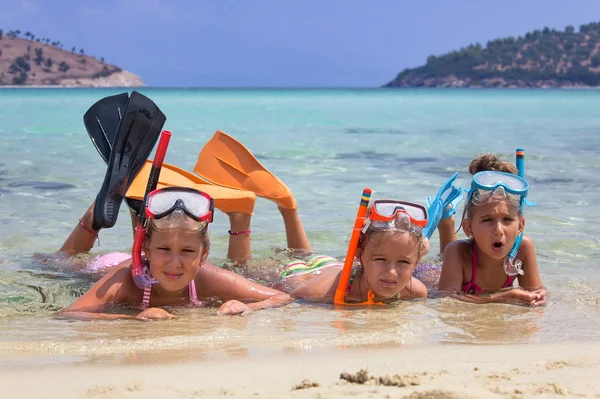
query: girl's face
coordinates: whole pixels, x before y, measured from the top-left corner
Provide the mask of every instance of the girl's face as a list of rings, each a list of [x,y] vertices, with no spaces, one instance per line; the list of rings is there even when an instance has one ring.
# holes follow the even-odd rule
[[[195,278],[197,272],[197,268],[206,260],[207,254],[197,231],[182,230],[178,230],[153,231],[150,240],[146,242],[144,249],[145,253],[150,265],[150,271],[152,275],[159,283],[161,287],[167,291],[179,291],[187,287],[190,282]]]
[[[525,220],[519,216],[516,208],[503,199],[497,199],[491,198],[487,203],[472,208],[473,212],[470,218],[463,219],[463,229],[468,236],[473,237],[479,249],[488,257],[495,260],[502,260],[507,256],[515,242],[518,235],[523,231]]]
[[[378,296],[386,298],[392,298],[408,285],[413,271],[419,259],[418,248],[418,239],[410,233],[393,231],[376,232],[369,238],[359,256],[364,269],[364,277],[370,289]]]

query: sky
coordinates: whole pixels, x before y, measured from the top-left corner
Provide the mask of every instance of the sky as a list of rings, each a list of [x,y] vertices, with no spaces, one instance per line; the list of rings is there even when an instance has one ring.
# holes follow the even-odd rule
[[[484,43],[498,37],[517,36],[546,26],[562,30],[568,25],[578,26],[593,21],[600,21],[600,0],[494,0],[216,0],[0,0],[0,29],[29,31],[37,36],[61,41],[66,49],[76,48],[139,75],[148,86],[180,87],[377,87],[393,79],[401,70],[422,65],[429,55],[445,53],[476,42]]]

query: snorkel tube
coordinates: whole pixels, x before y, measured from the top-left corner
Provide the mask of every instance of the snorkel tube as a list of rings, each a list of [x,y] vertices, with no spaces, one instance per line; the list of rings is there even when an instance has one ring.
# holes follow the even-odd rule
[[[369,290],[367,302],[352,304],[345,303],[346,295],[346,291],[350,277],[359,239],[366,220],[366,216],[372,192],[371,188],[364,188],[358,210],[350,240],[341,275],[334,297],[334,305],[354,305],[377,304],[382,304],[373,301],[374,295],[371,290],[370,292]]]
[[[523,231],[516,239],[516,240],[504,263],[504,269],[506,274],[510,276],[523,275],[522,264],[521,260],[515,260],[523,235]],[[516,148],[516,166],[518,170],[518,177],[524,178],[524,148]],[[525,200],[523,200],[521,206],[522,208]]]
[[[524,178],[524,149],[522,148],[517,148],[516,151],[516,166],[518,170],[518,176],[522,178]]]
[[[132,251],[132,277],[136,285],[141,289],[145,290],[151,287],[151,285],[157,282],[150,274],[146,267],[144,268],[142,260],[142,248],[146,232],[146,220],[145,213],[146,199],[149,193],[155,190],[158,184],[160,172],[166,153],[171,135],[171,131],[163,130],[160,138],[149,176],[141,211],[138,216],[138,222],[136,227]]]

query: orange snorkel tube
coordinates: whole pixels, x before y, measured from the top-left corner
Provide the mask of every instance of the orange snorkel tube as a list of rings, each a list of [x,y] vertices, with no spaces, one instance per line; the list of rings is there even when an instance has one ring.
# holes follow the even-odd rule
[[[376,303],[373,299],[374,295],[371,290],[370,292],[369,290],[367,302],[349,304],[345,302],[346,294],[346,289],[350,278],[352,267],[356,252],[359,238],[364,225],[372,191],[370,188],[365,188],[363,191],[350,241],[344,263],[341,276],[334,297],[334,304],[339,305],[354,305],[377,304],[381,304],[381,302]]]

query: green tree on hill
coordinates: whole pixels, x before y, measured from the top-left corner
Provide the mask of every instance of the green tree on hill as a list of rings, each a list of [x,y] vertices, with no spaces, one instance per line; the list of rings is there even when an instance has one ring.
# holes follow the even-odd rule
[[[61,72],[65,73],[66,72],[70,69],[70,66],[64,61],[62,61],[58,66],[58,70]]]
[[[41,64],[43,61],[43,49],[41,48],[36,48],[35,51],[36,56],[35,56],[34,60],[36,64],[37,65],[41,65]]]
[[[410,85],[421,85],[427,79],[443,78],[454,76],[473,85],[480,84],[483,80],[499,78],[512,81],[518,81],[526,85],[537,85],[541,81],[551,80],[556,83],[596,85],[600,80],[600,74],[588,68],[600,66],[600,56],[596,52],[596,46],[600,44],[600,23],[594,22],[580,26],[577,32],[573,26],[567,26],[563,32],[547,27],[529,32],[517,37],[512,36],[489,40],[484,47],[479,44],[473,44],[445,54],[428,56],[425,66],[403,70],[391,84],[397,81]]]

